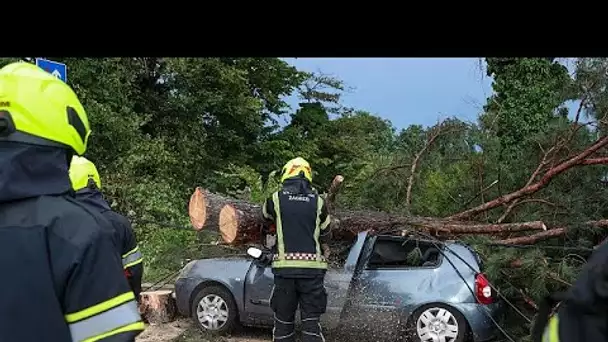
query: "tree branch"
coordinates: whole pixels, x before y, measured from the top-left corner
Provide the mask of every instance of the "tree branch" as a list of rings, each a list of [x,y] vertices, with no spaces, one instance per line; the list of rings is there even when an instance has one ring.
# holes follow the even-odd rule
[[[524,236],[507,239],[497,241],[497,243],[505,244],[510,245],[531,245],[543,240],[550,239],[548,238],[563,236],[566,232],[566,228],[556,228],[545,231],[527,236]]]
[[[335,200],[338,193],[344,180],[344,177],[340,175],[336,175],[333,180],[328,190],[326,198],[326,204],[328,208],[329,214],[333,214],[335,210]]]
[[[458,220],[463,220],[485,211],[495,208],[504,204],[536,192],[547,186],[554,177],[577,165],[582,165],[583,161],[596,152],[608,144],[608,136],[604,136],[599,139],[592,145],[575,156],[567,160],[560,163],[547,171],[539,181],[524,187],[518,190],[502,196],[478,206],[464,211],[451,216],[447,219]]]
[[[437,138],[454,130],[455,129],[446,129],[444,121],[431,130],[431,131],[424,145],[415,155],[410,168],[410,172],[407,183],[405,205],[406,212],[410,213],[412,191],[415,175],[417,169],[421,158],[428,150],[436,140]]]
[[[468,200],[467,201],[466,203],[462,205],[462,207],[466,207],[468,205],[472,202],[483,193],[499,183],[499,181],[498,180],[494,180],[492,183],[487,186],[483,188],[474,196]]]
[[[518,237],[496,241],[497,243],[511,245],[531,245],[536,243],[550,238],[563,236],[567,233],[568,229],[567,227],[559,227],[527,236]],[[589,221],[584,224],[597,228],[604,228],[608,227],[608,220],[604,219],[604,220]]]
[[[449,233],[454,234],[491,234],[535,230],[541,230],[545,231],[548,229],[542,221],[533,221],[531,222],[500,224],[488,224],[466,225],[451,225],[447,224],[441,225],[443,229],[447,229]]]
[[[505,212],[497,221],[497,223],[503,223],[504,220],[509,213],[514,209],[519,206],[523,204],[530,203],[542,203],[553,207],[557,207],[558,205],[552,202],[543,199],[539,199],[533,198],[532,199],[518,200],[513,201],[509,206]]]
[[[581,100],[581,101],[576,112],[575,119],[573,123],[573,125],[577,125],[579,121],[582,110],[583,109],[588,96],[588,94],[586,93]]]
[[[552,146],[549,150],[545,151],[543,150],[544,154],[541,161],[524,186],[524,187],[528,187],[532,184],[539,174],[549,162],[551,153],[555,150],[556,146]],[[497,223],[502,223],[516,206],[519,204],[520,200],[518,199],[510,203],[510,204],[505,211],[497,221]],[[542,151],[542,145],[541,148]]]
[[[593,165],[608,164],[608,157],[599,157],[595,158],[588,158],[583,160],[580,164],[581,165]]]

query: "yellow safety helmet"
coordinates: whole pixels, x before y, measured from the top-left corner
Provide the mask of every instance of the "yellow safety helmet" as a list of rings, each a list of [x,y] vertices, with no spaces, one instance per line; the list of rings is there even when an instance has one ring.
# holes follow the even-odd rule
[[[86,150],[88,139],[91,132],[86,112],[75,93],[66,83],[35,65],[24,62],[15,62],[7,65],[0,70],[0,141],[12,141],[40,145],[70,148],[78,155],[82,155]]]
[[[285,181],[286,179],[298,177],[302,175],[310,182],[312,183],[312,170],[309,163],[305,159],[298,157],[289,161],[283,166],[282,170],[281,179],[281,183]]]
[[[90,182],[94,182],[95,186],[101,191],[101,182],[99,174],[97,169],[95,165],[89,160],[83,157],[73,156],[71,162],[69,173],[70,179],[72,184],[72,188],[76,191],[80,190],[84,188],[89,187]]]

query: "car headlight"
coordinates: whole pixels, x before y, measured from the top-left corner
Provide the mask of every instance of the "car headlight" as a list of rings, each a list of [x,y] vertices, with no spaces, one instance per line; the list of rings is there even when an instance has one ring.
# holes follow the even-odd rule
[[[193,260],[189,262],[182,268],[182,269],[179,274],[179,277],[185,277],[190,271],[193,267],[196,261],[197,260]]]

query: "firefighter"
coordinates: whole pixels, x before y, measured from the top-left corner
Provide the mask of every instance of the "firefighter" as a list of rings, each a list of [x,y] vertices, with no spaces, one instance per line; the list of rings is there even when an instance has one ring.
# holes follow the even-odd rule
[[[276,251],[272,263],[274,282],[271,299],[271,306],[274,312],[273,341],[290,342],[295,341],[295,314],[299,305],[301,315],[303,342],[325,341],[320,324],[320,317],[326,311],[327,301],[327,294],[324,287],[324,278],[327,268],[327,258],[329,254],[327,244],[330,234],[330,217],[323,199],[312,188],[312,171],[308,162],[299,157],[290,161],[283,167],[281,177],[282,188],[265,201],[262,207],[262,215],[276,226]]]
[[[144,329],[134,296],[123,274],[120,257],[115,253],[110,223],[100,215],[87,209],[72,197],[68,168],[73,154],[82,155],[86,150],[90,129],[86,113],[76,95],[67,84],[33,64],[19,62],[6,65],[0,71],[0,271],[4,278],[0,300],[0,340],[8,342],[71,341],[132,341]]]
[[[568,291],[555,294],[546,299],[540,306],[538,315],[532,333],[534,342],[608,341],[607,321],[608,317],[608,244],[604,243],[596,249],[582,269],[578,278]],[[551,309],[556,302],[561,302],[555,315],[549,317]]]
[[[136,240],[131,224],[127,218],[112,210],[106,201],[105,201],[101,192],[101,182],[99,174],[95,165],[89,160],[84,157],[73,156],[69,171],[70,179],[77,199],[97,209],[106,219],[112,223],[114,230],[115,242],[117,245],[118,251],[121,256],[125,275],[134,294],[135,298],[139,300],[139,296],[141,292],[141,282],[143,274],[143,259]]]

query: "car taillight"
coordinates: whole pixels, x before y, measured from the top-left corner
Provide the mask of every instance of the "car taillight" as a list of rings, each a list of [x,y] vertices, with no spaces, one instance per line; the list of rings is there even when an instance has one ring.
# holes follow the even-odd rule
[[[492,289],[486,277],[482,273],[476,274],[475,283],[475,292],[477,300],[480,304],[489,304],[493,303]]]

